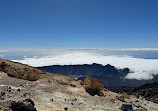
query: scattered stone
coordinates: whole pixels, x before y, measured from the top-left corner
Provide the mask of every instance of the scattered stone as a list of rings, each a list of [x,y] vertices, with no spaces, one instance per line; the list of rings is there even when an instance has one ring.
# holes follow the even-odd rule
[[[20,88],[18,88],[17,91],[20,92]]]
[[[111,99],[110,102],[111,100],[114,104],[115,100],[116,99]]]
[[[72,84],[70,84],[70,86],[74,87],[78,87],[76,85]]]
[[[121,109],[123,111],[133,111],[133,108],[131,104],[122,104]]]
[[[148,83],[142,86],[136,87],[138,88],[130,89],[125,89],[125,92],[130,95],[135,95],[137,98],[142,97],[142,100],[144,98],[149,101],[151,101],[157,103],[158,103],[158,93],[157,95],[158,89],[158,82],[153,82],[155,83]]]
[[[0,96],[5,96],[5,92],[1,92],[1,95]]]
[[[66,111],[68,111],[68,108],[66,107],[63,109]]]
[[[74,102],[78,101],[77,100],[77,98],[71,100]]]
[[[82,81],[79,82],[81,83],[79,84],[84,85],[84,82]]]
[[[137,99],[135,102],[139,102]]]
[[[11,89],[9,89],[8,92],[11,92]]]
[[[99,96],[104,96],[104,93],[103,92],[99,92],[98,95]]]
[[[30,96],[30,93],[24,93],[23,96],[25,97]]]
[[[55,100],[51,99],[52,102]]]
[[[117,99],[122,102],[126,102],[125,101],[123,96],[116,96],[116,100]]]
[[[4,96],[6,95],[5,92],[1,92],[0,95],[0,100],[4,100],[5,99]]]
[[[30,99],[26,99],[23,101],[29,102],[34,106],[35,106],[34,102]]]
[[[83,105],[83,102],[79,103],[77,104],[79,105]]]
[[[0,100],[4,100],[5,98],[2,96],[0,96]]]
[[[7,88],[11,90],[11,87],[9,87]]]
[[[27,100],[20,101],[16,102],[18,101],[12,101],[10,105],[10,107],[12,110],[13,111],[37,111],[35,107],[33,106],[35,105],[33,101],[30,99],[25,99]]]

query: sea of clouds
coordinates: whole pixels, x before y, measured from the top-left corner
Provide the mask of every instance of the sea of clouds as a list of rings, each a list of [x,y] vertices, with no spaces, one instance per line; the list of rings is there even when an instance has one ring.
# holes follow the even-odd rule
[[[145,55],[149,55],[153,57],[158,56],[158,50],[156,49],[151,49],[155,51],[153,52],[150,51],[152,50],[147,49],[101,49],[54,49],[22,49],[18,50],[8,50],[6,51],[4,50],[0,52],[1,57],[5,59],[11,58],[11,60],[22,63],[37,67],[41,66],[58,65],[68,65],[85,64],[89,64],[96,63],[104,65],[109,64],[113,65],[117,68],[129,68],[132,72],[127,75],[126,78],[131,79],[135,79],[142,80],[142,79],[146,80],[153,79],[154,75],[158,75],[158,59],[149,59],[141,58],[140,55]],[[132,54],[136,54],[135,58]],[[13,55],[17,57],[10,56],[12,55]],[[17,59],[17,58],[21,58],[22,59]],[[134,51],[138,51],[138,52],[134,52]],[[115,52],[112,51],[115,50]],[[145,52],[149,51],[148,52],[148,53]],[[119,50],[119,54],[118,51],[118,50]]]
[[[128,56],[117,56],[115,55],[107,56],[95,53],[88,53],[82,52],[84,53],[77,53],[67,54],[52,56],[47,56],[40,58],[26,58],[23,60],[13,60],[19,62],[33,66],[37,67],[41,66],[58,65],[67,65],[84,64],[89,64],[96,63],[104,65],[109,64],[110,64],[116,67],[117,68],[129,68],[132,72],[127,75],[126,78],[131,79],[136,79],[140,80],[145,79],[145,80],[152,79],[154,75],[157,75],[158,73],[158,60],[156,59],[149,59],[135,58]]]

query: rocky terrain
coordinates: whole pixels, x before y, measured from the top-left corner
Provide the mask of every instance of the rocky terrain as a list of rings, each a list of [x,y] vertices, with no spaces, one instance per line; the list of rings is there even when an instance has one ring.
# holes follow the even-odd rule
[[[147,100],[157,103],[158,103],[158,82],[153,82],[155,83],[148,83],[142,86],[136,87],[138,88],[130,89],[125,89],[125,92],[130,95],[135,95],[136,97],[140,97],[140,96],[146,99]]]
[[[50,66],[38,67],[38,69],[49,72],[54,73],[58,73],[63,74],[72,78],[78,78],[78,79],[83,81],[87,75],[100,80],[104,83],[105,88],[106,88],[112,91],[121,91],[124,86],[130,88],[132,88],[140,86],[146,83],[151,83],[157,81],[158,81],[158,76],[155,76],[154,79],[150,80],[145,80],[127,79],[125,78],[128,73],[131,72],[129,68],[119,69],[114,67],[109,64],[104,66],[100,64],[92,63],[94,64],[74,65],[56,65]]]
[[[142,98],[141,97],[137,98],[135,96],[124,94],[124,99],[122,99],[122,94],[112,92],[106,89],[101,89],[103,88],[102,83],[95,79],[91,78],[90,78],[84,82],[74,79],[72,79],[63,75],[57,74],[52,74],[38,70],[32,67],[22,64],[0,59],[0,64],[1,69],[0,76],[0,110],[5,111],[61,111],[120,111],[120,108],[123,103],[126,104],[132,104],[134,110],[139,109],[141,109],[151,111],[157,111],[158,109],[158,105],[155,103],[146,100]],[[15,75],[19,74],[21,75],[18,70],[25,72],[24,75],[30,75],[29,71],[30,73],[32,70],[36,76],[36,71],[39,71],[39,75],[37,79],[33,80],[31,79],[35,77],[33,76],[28,77],[30,78],[24,78],[17,76],[11,76],[7,74],[7,71],[8,71],[13,70],[13,67],[15,71],[9,74]],[[86,90],[87,89],[96,90],[98,93],[98,91],[102,93],[101,95],[99,94],[90,95]],[[97,84],[92,87],[88,84],[91,82],[95,82]],[[102,86],[98,89],[95,87],[99,85],[101,85]],[[4,65],[7,70],[6,72],[3,68]],[[25,67],[28,71],[24,71]]]

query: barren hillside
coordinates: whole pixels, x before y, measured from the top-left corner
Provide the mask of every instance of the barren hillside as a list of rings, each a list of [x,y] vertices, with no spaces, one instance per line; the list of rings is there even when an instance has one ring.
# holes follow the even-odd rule
[[[121,108],[122,103],[132,103],[134,109],[146,109],[149,111],[157,111],[158,109],[158,105],[152,102],[146,100],[142,98],[137,98],[133,96],[130,96],[125,94],[125,100],[126,101],[122,102],[121,94],[116,93],[106,90],[107,89],[102,90],[103,95],[101,96],[96,95],[92,96],[88,93],[87,93],[85,89],[85,85],[80,81],[66,77],[67,76],[61,75],[53,74],[41,71],[35,68],[25,65],[18,63],[13,62],[6,60],[0,59],[1,68],[0,69],[1,70],[0,75],[0,110],[2,110],[15,111],[13,107],[10,107],[14,104],[19,101],[19,103],[28,104],[28,100],[33,106],[33,103],[28,99],[30,99],[34,102],[35,106],[33,107],[36,108],[29,111],[36,111],[34,110],[41,111],[120,111],[120,106]],[[24,75],[30,75],[30,71],[32,75],[39,75],[37,79],[33,81],[28,81],[32,77],[28,78],[23,78]],[[8,76],[8,72],[12,75],[16,75],[18,76]],[[22,77],[18,75],[22,75],[23,75]]]

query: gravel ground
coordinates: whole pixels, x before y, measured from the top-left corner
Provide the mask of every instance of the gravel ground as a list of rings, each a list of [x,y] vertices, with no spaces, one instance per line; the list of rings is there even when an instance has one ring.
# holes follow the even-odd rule
[[[0,95],[1,93],[0,100],[0,109],[2,110],[7,109],[8,111],[12,111],[8,108],[9,106],[11,101],[21,101],[27,99],[31,99],[34,101],[36,110],[39,111],[67,111],[65,110],[72,111],[120,111],[119,107],[120,108],[122,104],[122,102],[115,98],[120,95],[118,94],[107,90],[103,91],[104,95],[104,96],[100,97],[96,95],[92,96],[85,92],[85,90],[83,86],[77,81],[71,79],[67,77],[60,75],[56,75],[50,76],[50,75],[44,78],[34,82],[25,80],[12,78],[7,76],[7,74],[0,72]],[[130,97],[130,99],[125,99],[126,103],[131,102],[132,100],[134,109],[143,108],[143,107],[147,109],[149,110],[147,111],[157,111],[158,109],[158,105],[154,103],[144,100],[140,98],[138,99],[134,97]]]

